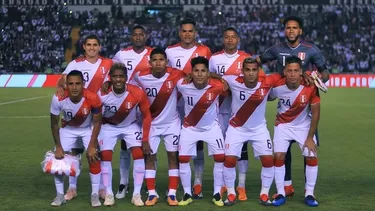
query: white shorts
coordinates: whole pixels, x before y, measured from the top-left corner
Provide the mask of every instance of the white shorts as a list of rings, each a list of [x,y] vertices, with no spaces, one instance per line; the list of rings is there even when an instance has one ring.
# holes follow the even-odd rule
[[[211,155],[220,154],[224,154],[224,147],[225,145],[223,137],[220,126],[216,123],[213,127],[208,130],[199,130],[193,127],[182,127],[181,132],[179,146],[179,155],[192,156],[196,156],[196,150],[197,152],[196,146],[198,141],[205,141],[208,145],[208,153],[211,157]]]
[[[88,146],[91,139],[92,131],[90,127],[82,128],[74,128],[67,126],[68,127],[60,128],[59,132],[61,145],[64,151],[67,152],[71,152],[72,149],[77,148],[83,148],[87,149]]]
[[[222,130],[222,132],[224,136],[225,139],[225,134],[228,128],[229,122],[229,120],[231,116],[231,114],[227,113],[219,113],[218,118],[219,124]]]
[[[142,144],[142,134],[141,129],[138,123],[133,123],[128,126],[119,128],[120,127],[114,127],[113,125],[107,124],[102,125],[100,133],[98,138],[99,140],[100,151],[108,150],[112,150],[113,151],[117,142],[117,140],[121,140],[121,139],[125,140],[128,149],[132,148],[133,147],[140,147]]]
[[[226,133],[225,146],[225,156],[235,156],[239,158],[241,157],[241,153],[243,144],[248,142],[252,144],[253,149],[255,158],[259,158],[259,156],[266,155],[273,155],[273,150],[272,143],[268,129],[265,127],[262,129],[255,131],[257,132],[252,132],[248,131],[248,132],[241,131],[231,126],[229,126]]]
[[[170,124],[158,127],[159,126],[151,126],[150,134],[150,138],[149,140],[151,148],[153,152],[153,155],[157,153],[161,138],[163,138],[166,151],[169,152],[174,152],[178,151],[178,144],[180,137],[181,125],[180,118],[175,118],[177,119]]]
[[[299,145],[302,151],[302,149],[308,135],[309,129],[310,128],[305,128],[285,127],[284,125],[280,124],[280,125],[274,127],[274,151],[277,152],[287,152],[287,150],[289,146],[291,141],[295,140]],[[308,154],[308,150],[309,149],[305,148],[302,153],[303,156],[310,156],[314,157],[313,153]],[[315,134],[313,138],[313,139],[316,145],[316,139]]]

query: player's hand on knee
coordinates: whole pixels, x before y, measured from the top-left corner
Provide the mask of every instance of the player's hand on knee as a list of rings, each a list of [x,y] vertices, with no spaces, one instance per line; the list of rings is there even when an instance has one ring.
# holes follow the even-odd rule
[[[148,141],[143,141],[142,144],[142,148],[144,156],[149,156],[153,153],[149,143]]]
[[[87,158],[90,163],[96,163],[99,159],[98,152],[97,154],[97,149],[94,147],[88,147],[86,154]]]
[[[310,153],[314,153],[313,154],[316,158],[317,154],[317,147],[313,139],[312,138],[308,138],[305,142],[303,147],[303,151],[306,147],[308,150],[308,156],[310,156]]]
[[[55,154],[55,158],[58,159],[63,159],[64,157],[64,152],[61,146],[56,146]]]

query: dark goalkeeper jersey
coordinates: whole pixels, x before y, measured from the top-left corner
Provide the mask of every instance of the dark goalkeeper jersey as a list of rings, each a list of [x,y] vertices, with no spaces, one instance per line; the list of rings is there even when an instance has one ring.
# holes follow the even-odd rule
[[[310,43],[302,42],[295,48],[290,47],[286,42],[282,42],[284,43],[277,44],[267,49],[260,57],[261,62],[264,63],[271,61],[277,60],[276,68],[278,72],[282,74],[285,64],[285,59],[291,56],[295,56],[299,57],[302,61],[302,67],[303,71],[312,70],[315,66],[319,72],[326,70],[325,61],[321,52],[316,45]]]

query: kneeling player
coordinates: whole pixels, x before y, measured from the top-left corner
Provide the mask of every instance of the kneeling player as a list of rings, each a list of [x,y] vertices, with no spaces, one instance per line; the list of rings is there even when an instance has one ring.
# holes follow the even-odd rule
[[[67,89],[62,97],[54,96],[53,97],[50,110],[51,116],[51,123],[52,133],[55,143],[56,151],[54,156],[58,159],[64,157],[64,152],[71,152],[72,148],[77,145],[77,141],[82,140],[84,146],[87,151],[87,157],[89,161],[90,174],[92,190],[91,197],[91,206],[96,207],[101,206],[98,193],[99,191],[100,175],[101,169],[97,154],[97,139],[101,126],[102,115],[101,112],[102,107],[100,99],[98,95],[83,88],[84,86],[84,82],[82,72],[74,70],[68,74],[66,83]],[[54,177],[57,195],[51,204],[53,206],[60,206],[65,203],[64,192],[64,177],[60,175],[55,175]],[[64,117],[61,121],[61,129],[58,124],[62,112]],[[93,123],[93,129],[90,128]]]
[[[143,90],[136,86],[125,83],[127,78],[127,71],[125,66],[119,63],[115,63],[110,70],[110,78],[112,86],[108,89],[108,94],[102,93],[101,96],[104,108],[103,119],[103,125],[99,137],[99,142],[101,151],[102,169],[102,177],[103,183],[106,189],[105,205],[110,206],[114,204],[114,199],[112,189],[112,168],[111,164],[114,147],[118,139],[126,140],[127,147],[131,150],[134,163],[133,171],[134,185],[134,190],[131,202],[137,206],[144,206],[140,193],[143,182],[145,170],[144,155],[150,154],[150,148],[148,140],[151,122],[151,117],[149,109],[149,103]],[[143,117],[143,124],[141,129],[137,122],[136,111],[136,107],[139,107]]]
[[[318,206],[318,202],[314,198],[314,188],[316,183],[318,171],[318,163],[316,151],[316,139],[314,135],[318,125],[320,112],[320,98],[316,86],[306,86],[301,76],[302,72],[301,66],[303,62],[297,57],[293,56],[286,59],[286,66],[284,70],[285,78],[279,81],[277,85],[271,92],[271,98],[275,97],[279,98],[278,107],[278,113],[276,118],[274,134],[275,168],[275,181],[278,193],[275,199],[272,203],[276,206],[280,206],[286,202],[284,186],[285,166],[285,155],[290,144],[291,140],[295,140],[301,148],[306,159],[306,173],[305,196],[305,203],[309,206]],[[311,116],[309,115],[311,111]]]
[[[140,86],[147,94],[148,99],[151,105],[150,109],[152,118],[150,136],[150,144],[152,151],[152,155],[146,158],[146,180],[149,196],[145,204],[147,206],[155,205],[159,197],[155,189],[155,185],[156,169],[154,164],[156,159],[156,155],[162,137],[163,138],[168,157],[169,172],[168,170],[169,177],[168,196],[167,200],[169,205],[174,206],[178,205],[176,198],[176,193],[178,185],[178,158],[177,160],[178,143],[180,135],[181,125],[180,119],[177,110],[177,90],[176,85],[178,81],[185,76],[184,72],[177,69],[166,67],[167,63],[166,53],[161,49],[153,49],[150,56],[150,62],[151,68],[144,69],[135,74],[133,82]]]
[[[260,158],[262,165],[261,177],[262,183],[262,188],[260,194],[260,203],[264,205],[271,205],[269,198],[269,190],[273,180],[274,174],[273,157],[272,144],[266,122],[265,116],[267,99],[270,91],[280,77],[279,74],[267,76],[259,76],[260,67],[257,61],[251,58],[248,58],[243,61],[242,76],[223,76],[230,88],[232,95],[231,109],[233,114],[229,122],[229,126],[226,132],[225,147],[224,178],[228,193],[228,196],[225,205],[233,205],[236,200],[236,193],[234,189],[236,174],[235,168],[237,161],[241,156],[241,149],[244,143],[250,142],[253,147],[255,156]]]
[[[192,82],[186,82],[182,79],[177,82],[177,87],[184,99],[185,105],[185,115],[180,137],[179,148],[180,176],[185,195],[178,205],[187,205],[193,202],[191,190],[191,171],[189,163],[191,156],[196,156],[196,146],[198,141],[203,139],[208,145],[208,149],[209,155],[213,155],[215,161],[213,173],[214,177],[214,186],[213,203],[218,206],[223,206],[224,204],[221,198],[220,191],[223,184],[224,141],[221,129],[218,123],[218,99],[219,95],[223,94],[224,85],[221,80],[209,78],[208,64],[208,60],[203,57],[195,57],[191,62],[193,69],[191,74],[192,78]]]

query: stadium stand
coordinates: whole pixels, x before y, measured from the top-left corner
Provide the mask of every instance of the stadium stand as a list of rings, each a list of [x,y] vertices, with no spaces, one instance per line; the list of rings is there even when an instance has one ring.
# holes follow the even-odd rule
[[[81,43],[84,37],[92,33],[97,34],[101,39],[103,44],[101,53],[105,56],[112,57],[119,49],[129,45],[129,29],[136,23],[141,23],[146,26],[150,36],[148,45],[165,48],[169,45],[178,42],[178,23],[182,18],[191,17],[198,22],[198,41],[208,45],[214,53],[221,48],[221,32],[225,27],[230,26],[236,27],[240,32],[241,40],[240,48],[254,55],[260,54],[267,48],[284,39],[282,23],[283,18],[289,15],[299,15],[305,20],[304,33],[305,40],[314,43],[323,51],[328,67],[332,73],[375,73],[375,5],[347,6],[333,5],[319,6],[315,5],[293,6],[278,5],[257,7],[253,5],[241,8],[225,6],[221,7],[208,6],[200,10],[191,10],[180,13],[171,13],[163,12],[152,14],[144,11],[123,12],[120,7],[113,6],[109,12],[100,11],[96,9],[82,12],[73,12],[62,6],[48,6],[41,8],[26,6],[0,7],[0,25],[1,29],[0,44],[0,73],[18,73],[22,72],[35,73],[61,73],[69,61],[82,53]],[[274,64],[270,64],[265,71],[272,71]]]

